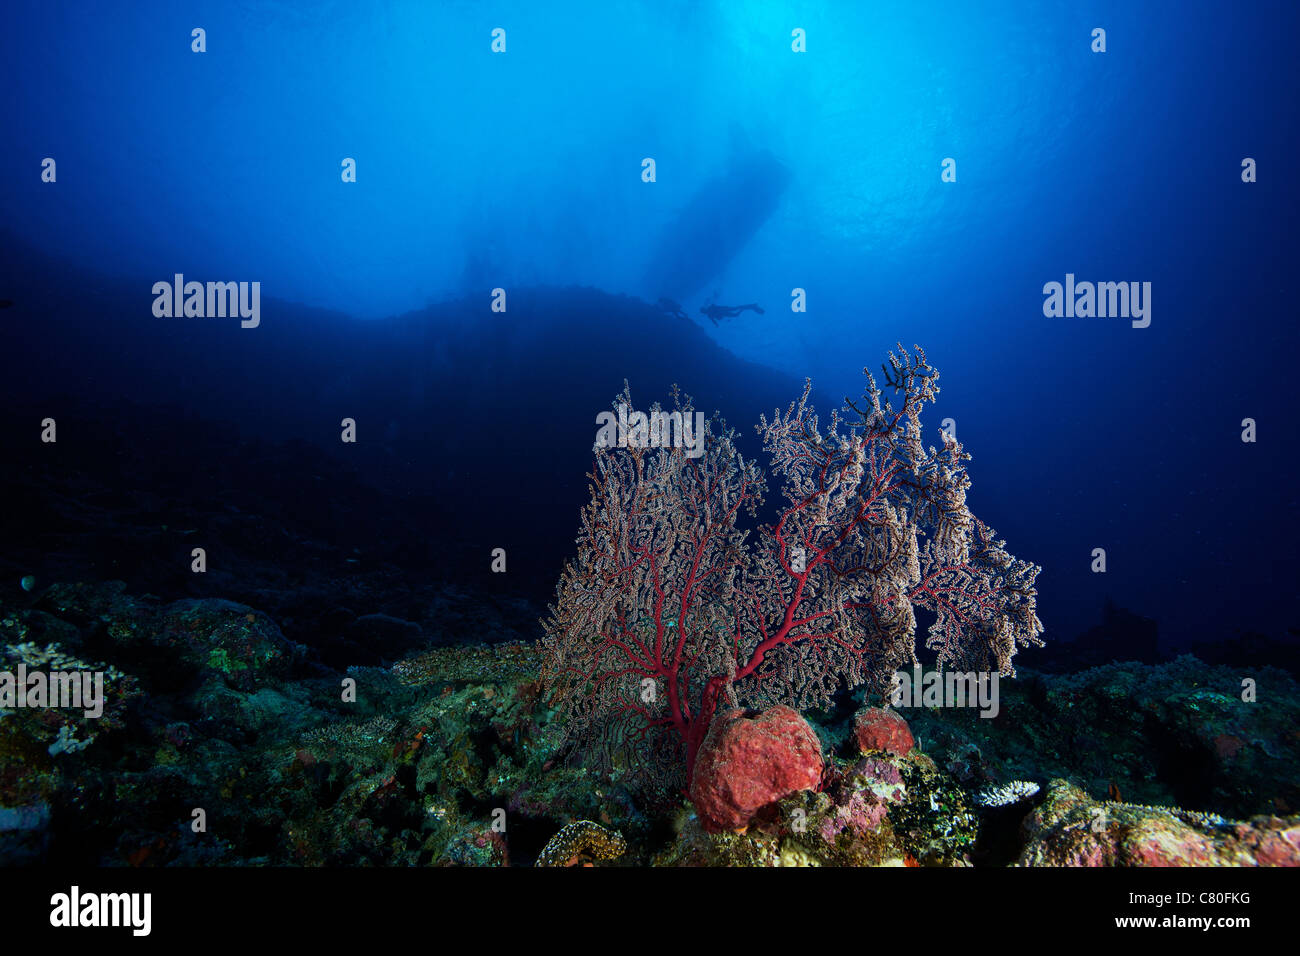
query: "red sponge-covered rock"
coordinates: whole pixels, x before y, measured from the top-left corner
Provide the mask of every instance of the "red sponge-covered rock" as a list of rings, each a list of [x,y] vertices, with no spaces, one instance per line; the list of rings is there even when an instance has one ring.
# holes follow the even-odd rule
[[[854,725],[854,734],[861,752],[882,751],[901,756],[908,754],[914,746],[914,739],[906,720],[890,708],[865,707],[856,714]]]
[[[817,788],[824,768],[820,742],[813,728],[795,711],[780,704],[756,716],[747,718],[742,710],[723,715],[713,724],[697,755],[689,793],[704,826],[713,831],[744,829],[759,809],[793,792]]]

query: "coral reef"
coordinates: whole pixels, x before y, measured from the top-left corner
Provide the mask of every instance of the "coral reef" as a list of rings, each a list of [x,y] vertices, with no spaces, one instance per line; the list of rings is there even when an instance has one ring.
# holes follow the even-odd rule
[[[99,668],[108,676],[104,716],[98,722],[34,708],[0,713],[0,860],[7,864],[65,861],[108,866],[257,865],[527,866],[537,862],[605,865],[817,866],[1200,865],[1295,864],[1300,818],[1285,808],[1300,767],[1294,732],[1300,690],[1286,674],[1256,671],[1262,703],[1231,696],[1242,675],[1185,658],[1162,666],[1119,665],[1068,675],[1023,674],[1006,684],[998,718],[925,707],[906,711],[915,745],[904,755],[876,747],[861,755],[853,706],[802,716],[778,705],[761,714],[724,712],[696,765],[737,814],[728,830],[679,792],[651,802],[610,773],[567,758],[563,714],[541,697],[541,648],[525,642],[435,647],[386,666],[331,671],[275,637],[280,624],[261,612],[216,603],[173,606],[113,585],[62,585],[12,598],[0,610],[7,662]],[[1212,763],[1194,804],[1171,799],[1159,773],[1183,760],[1190,746]],[[216,646],[248,668],[215,668],[205,650]],[[1103,748],[1124,760],[1109,777],[1098,775]],[[355,702],[339,696],[345,676],[358,685]],[[902,736],[906,724],[894,714],[888,739]],[[205,810],[206,830],[192,828],[194,809]],[[263,667],[259,648],[280,648]],[[1262,812],[1235,809],[1246,802],[1265,803]],[[1047,773],[1074,761],[1080,772]]]

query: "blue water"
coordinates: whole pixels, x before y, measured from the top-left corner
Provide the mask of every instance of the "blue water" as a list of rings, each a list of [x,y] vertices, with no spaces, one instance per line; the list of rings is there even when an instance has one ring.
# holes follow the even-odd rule
[[[147,344],[157,328],[147,289],[173,276],[262,282],[266,326],[291,303],[352,316],[351,339],[362,344],[396,316],[448,301],[481,301],[486,330],[490,289],[580,285],[654,302],[657,283],[694,285],[649,266],[675,233],[704,284],[681,295],[684,312],[721,350],[792,380],[809,375],[826,395],[857,394],[863,365],[877,366],[894,342],[924,345],[945,388],[929,427],[950,416],[973,458],[971,503],[1018,555],[1042,564],[1040,607],[1049,640],[1088,628],[1107,598],[1156,620],[1171,643],[1297,628],[1296,345],[1295,277],[1299,76],[1294,64],[1300,9],[1292,2],[751,3],[40,3],[7,10],[0,45],[4,108],[0,195],[8,263],[36,254],[138,285],[139,311],[106,313],[91,297],[80,321]],[[1151,282],[1151,323],[1043,316],[1043,286],[1070,273],[1082,280]],[[583,359],[614,385],[636,372],[639,327],[617,329],[627,348]],[[40,364],[40,306],[28,296],[21,348],[10,339],[10,360]],[[715,325],[698,312],[707,301],[764,306]],[[769,189],[742,171],[779,168],[788,181]],[[186,395],[182,403],[220,418],[231,406]],[[1242,158],[1258,161],[1258,182],[1242,183]],[[1242,419],[1257,420],[1258,442],[1241,442]],[[1107,573],[1091,573],[1092,549],[1106,549]],[[729,410],[746,429],[764,408]],[[41,182],[43,158],[57,160],[57,182]],[[806,290],[807,312],[791,312],[792,289]],[[206,53],[191,51],[192,28],[206,30]],[[1106,53],[1091,51],[1093,28],[1106,29]],[[792,29],[806,30],[806,53],[791,51]],[[356,183],[341,181],[343,159],[356,160]],[[956,182],[941,181],[944,159],[956,160]],[[506,30],[505,53],[490,49],[496,27]],[[642,181],[643,159],[655,160],[655,182]],[[582,459],[562,483],[581,487]],[[76,335],[46,346],[76,351]],[[659,396],[668,381],[635,383]],[[287,391],[265,403],[306,401]],[[569,426],[586,441],[589,420]]]

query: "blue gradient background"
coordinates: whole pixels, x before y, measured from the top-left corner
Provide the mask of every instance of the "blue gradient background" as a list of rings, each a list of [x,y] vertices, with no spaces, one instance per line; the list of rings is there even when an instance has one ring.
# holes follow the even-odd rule
[[[1178,642],[1249,628],[1279,634],[1298,625],[1296,537],[1296,242],[1300,7],[1290,2],[753,3],[43,3],[6,8],[0,42],[4,113],[0,176],[4,228],[31,246],[112,275],[260,279],[265,295],[378,320],[463,294],[467,258],[490,262],[494,284],[582,284],[631,295],[660,232],[702,184],[725,168],[738,137],[774,152],[794,173],[777,211],[706,290],[724,302],[762,302],[768,310],[704,330],[735,355],[814,382],[832,396],[859,391],[859,372],[897,342],[923,344],[945,383],[931,426],[950,415],[973,458],[971,503],[1018,555],[1038,562],[1048,638],[1089,627],[1106,597],[1160,621],[1162,637]],[[1151,281],[1152,325],[1141,331],[1118,319],[1045,319],[1041,287],[1070,273],[1081,279]],[[58,159],[57,187],[39,182],[42,157]],[[806,315],[786,308],[794,286],[809,291]],[[1092,548],[1108,551],[1108,574],[1089,573]],[[358,183],[340,183],[341,158],[357,159]],[[1240,442],[1242,418],[1259,421],[1259,443]],[[208,53],[191,54],[189,31],[206,28]],[[790,53],[792,27],[808,31],[808,53]],[[1240,182],[1240,161],[1258,160],[1259,183]],[[489,32],[508,30],[508,53],[492,55]],[[942,158],[957,159],[957,183],[940,182]],[[1092,54],[1090,31],[1107,29],[1108,52]],[[644,156],[657,159],[658,182],[640,182]],[[703,294],[684,305],[695,321]]]

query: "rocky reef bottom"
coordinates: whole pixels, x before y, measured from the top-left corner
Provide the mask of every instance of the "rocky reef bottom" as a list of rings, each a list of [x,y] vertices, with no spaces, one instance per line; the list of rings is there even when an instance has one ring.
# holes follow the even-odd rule
[[[1214,667],[1188,656],[1160,664],[1116,663],[1059,676],[1022,669],[1018,679],[1002,681],[998,715],[920,707],[894,714],[846,697],[835,711],[804,715],[821,745],[821,772],[796,789],[708,829],[684,794],[666,809],[649,810],[631,789],[566,757],[556,716],[540,698],[539,651],[527,641],[433,647],[388,665],[331,669],[259,609],[225,600],[194,598],[167,603],[113,583],[56,585],[0,603],[0,672],[98,672],[103,680],[102,713],[8,702],[0,708],[0,864],[406,866],[606,865],[625,866],[1011,866],[1296,865],[1300,853],[1300,686],[1282,670]],[[404,624],[384,619],[367,624],[386,634]]]

